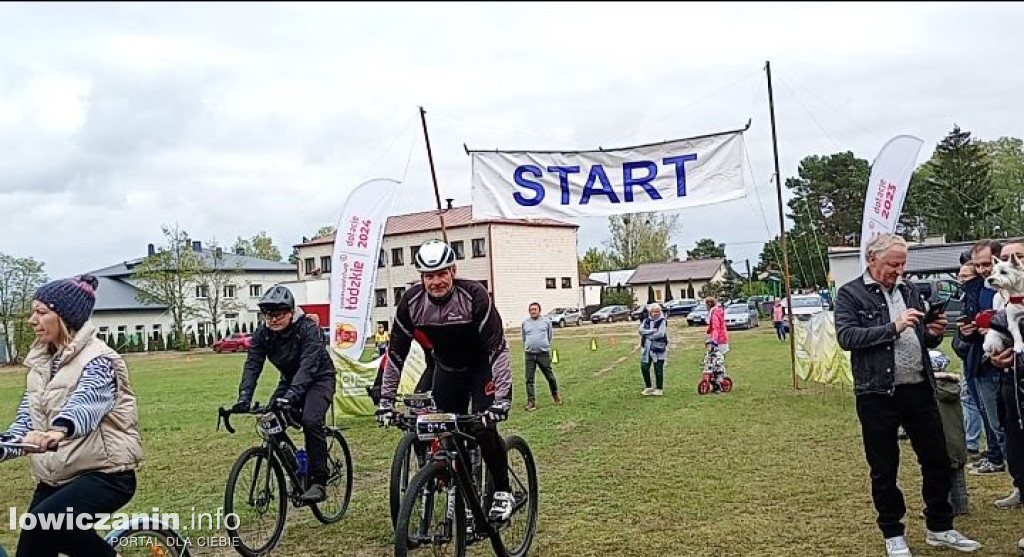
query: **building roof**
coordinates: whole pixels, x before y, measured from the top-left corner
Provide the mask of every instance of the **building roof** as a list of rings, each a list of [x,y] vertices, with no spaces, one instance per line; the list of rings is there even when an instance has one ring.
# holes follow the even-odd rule
[[[628,284],[628,282],[635,271],[634,269],[630,269],[626,270],[602,271],[591,273],[588,278],[607,286],[615,286]]]
[[[472,206],[463,206],[453,207],[444,211],[445,228],[448,229],[486,224],[501,224],[523,226],[578,228],[576,224],[549,219],[503,219],[499,218],[477,219],[472,219]],[[437,210],[390,216],[386,221],[384,235],[389,236],[440,230],[440,221]],[[305,247],[329,244],[333,244],[336,236],[332,234],[311,239],[295,245],[294,247]]]
[[[165,305],[142,302],[137,299],[137,288],[128,283],[116,278],[101,276],[98,278],[98,286],[96,292],[96,300],[94,311],[121,311],[128,310],[143,311],[147,310],[164,311],[169,307]]]
[[[578,279],[579,286],[602,286],[605,284],[599,281],[593,280],[584,275],[580,275]]]
[[[725,264],[725,258],[714,258],[716,259],[677,261],[665,263],[646,263],[639,266],[627,283],[631,285],[664,283],[666,280],[672,282],[695,280],[708,280],[714,277]]]
[[[295,264],[284,262],[271,261],[248,256],[243,256],[224,251],[223,256],[222,268],[229,270],[237,269],[246,272],[296,272]],[[99,277],[126,277],[132,275],[136,266],[143,262],[143,257],[119,263],[115,265],[90,272],[89,274]],[[207,265],[214,265],[214,250],[202,249],[200,253]]]
[[[960,255],[966,250],[970,250],[976,242],[959,242],[946,244],[909,244],[907,261],[904,273],[909,274],[924,274],[957,273],[960,268]],[[859,258],[860,249],[855,247],[829,247],[828,252],[828,258]]]

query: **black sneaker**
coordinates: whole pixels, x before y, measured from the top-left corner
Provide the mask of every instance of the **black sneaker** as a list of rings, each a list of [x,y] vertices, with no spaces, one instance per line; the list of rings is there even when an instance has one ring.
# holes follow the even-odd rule
[[[301,495],[300,499],[306,503],[316,503],[324,501],[327,497],[325,489],[321,484],[313,484]]]

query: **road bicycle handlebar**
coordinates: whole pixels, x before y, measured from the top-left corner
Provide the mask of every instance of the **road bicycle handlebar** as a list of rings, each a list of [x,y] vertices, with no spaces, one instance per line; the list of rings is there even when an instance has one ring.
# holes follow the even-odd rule
[[[299,427],[299,425],[288,410],[291,408],[281,407],[261,406],[257,401],[250,409],[242,411],[221,407],[218,408],[218,420],[217,429],[219,430],[222,422],[228,432],[233,434],[237,431],[231,425],[230,420],[230,416],[235,414],[256,415],[261,415],[272,412],[283,418],[284,422],[289,426],[295,427]]]

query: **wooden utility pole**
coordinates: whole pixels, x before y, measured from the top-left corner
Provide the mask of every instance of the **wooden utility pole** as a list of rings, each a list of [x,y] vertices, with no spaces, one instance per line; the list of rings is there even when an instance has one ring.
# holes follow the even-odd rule
[[[428,134],[424,108],[421,106],[419,108],[426,146],[427,152],[432,178],[436,202],[441,228],[443,239],[447,244],[448,242],[444,217],[444,209],[442,208],[435,168]]]

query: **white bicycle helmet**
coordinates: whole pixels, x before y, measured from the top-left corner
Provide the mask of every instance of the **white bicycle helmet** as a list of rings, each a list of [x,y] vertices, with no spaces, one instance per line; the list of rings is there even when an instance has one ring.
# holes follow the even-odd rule
[[[449,268],[455,265],[456,255],[453,249],[445,242],[438,240],[431,240],[421,245],[414,260],[414,265],[418,272],[422,273],[438,271]]]

